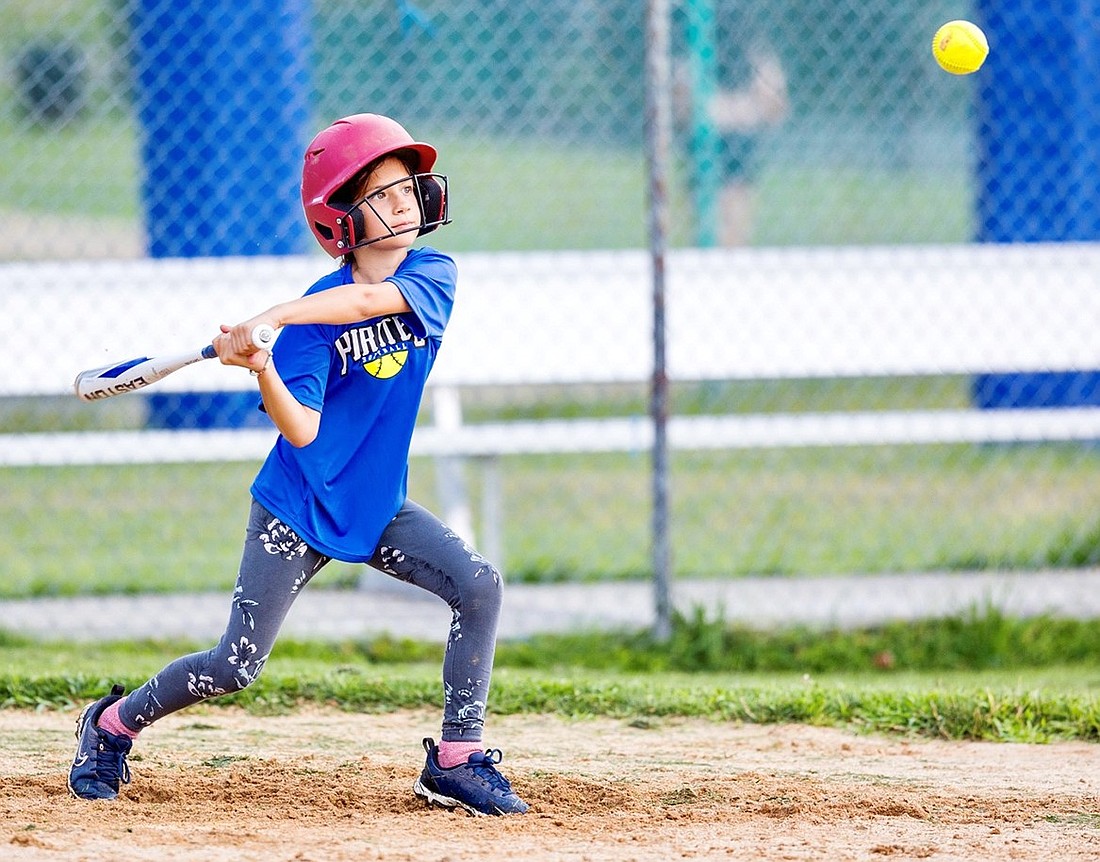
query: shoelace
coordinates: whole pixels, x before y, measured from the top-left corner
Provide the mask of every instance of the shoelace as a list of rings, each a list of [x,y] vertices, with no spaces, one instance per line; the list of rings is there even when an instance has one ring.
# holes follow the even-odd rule
[[[497,749],[488,749],[483,753],[472,754],[467,762],[478,777],[485,781],[493,789],[506,794],[511,792],[510,782],[494,767],[503,760],[502,750]]]
[[[101,741],[96,760],[96,770],[100,780],[107,782],[119,781],[123,784],[129,784],[131,780],[131,775],[125,753],[106,744]]]

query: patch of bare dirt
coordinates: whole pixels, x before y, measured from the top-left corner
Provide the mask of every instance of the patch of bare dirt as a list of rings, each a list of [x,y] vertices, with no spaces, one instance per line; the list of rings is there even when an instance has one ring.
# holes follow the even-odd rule
[[[368,716],[316,709],[279,717],[255,717],[238,710],[198,708],[165,719],[138,741],[130,761],[134,779],[115,803],[90,803],[69,798],[64,777],[72,754],[75,714],[0,710],[1,858],[8,860],[142,860],[294,860],[300,862],[359,860],[604,860],[737,859],[786,860],[1100,860],[1100,746],[1081,744],[1030,745],[896,740],[804,726],[760,726],[673,719],[640,727],[609,719],[565,720],[552,716],[494,716],[488,743],[506,752],[501,769],[532,808],[524,817],[480,818],[425,807],[410,791],[422,760],[419,738],[437,733],[435,716],[423,711]]]

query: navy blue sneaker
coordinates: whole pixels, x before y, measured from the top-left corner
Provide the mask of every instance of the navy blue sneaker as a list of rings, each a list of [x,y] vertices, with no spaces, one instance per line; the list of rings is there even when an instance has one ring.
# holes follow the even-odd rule
[[[494,749],[471,754],[466,762],[445,770],[438,764],[438,749],[432,738],[424,738],[423,745],[427,754],[425,767],[414,785],[414,793],[428,802],[447,808],[460,807],[472,815],[524,814],[529,808],[512,790],[508,781],[494,766],[502,761],[502,751]]]
[[[107,707],[121,699],[124,691],[122,685],[114,685],[110,694],[85,707],[78,718],[76,729],[77,745],[75,757],[68,776],[68,787],[74,797],[86,799],[113,799],[117,797],[120,783],[130,783],[130,772],[125,758],[132,748],[132,740],[124,736],[108,733],[97,726],[98,719]]]

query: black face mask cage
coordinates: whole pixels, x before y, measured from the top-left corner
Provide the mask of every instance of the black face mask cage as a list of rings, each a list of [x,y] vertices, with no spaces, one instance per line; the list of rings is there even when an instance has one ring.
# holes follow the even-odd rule
[[[448,179],[445,175],[434,173],[419,173],[404,177],[374,191],[372,195],[412,180],[421,214],[421,224],[395,232],[387,227],[388,233],[370,240],[361,239],[366,233],[363,207],[367,207],[380,221],[384,221],[367,196],[352,205],[346,215],[337,219],[336,223],[341,233],[340,247],[344,252],[416,230],[418,236],[431,232],[440,226],[450,223],[449,210]]]

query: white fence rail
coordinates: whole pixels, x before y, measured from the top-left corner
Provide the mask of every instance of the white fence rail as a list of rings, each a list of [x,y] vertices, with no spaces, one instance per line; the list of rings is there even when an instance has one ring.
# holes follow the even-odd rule
[[[1019,245],[758,249],[672,252],[668,276],[669,373],[674,381],[955,374],[1100,368],[1100,247],[1092,245]],[[646,417],[465,425],[452,397],[464,386],[646,382],[652,372],[648,256],[639,252],[461,254],[459,299],[432,381],[438,403],[451,403],[450,420],[418,430],[413,451],[419,454],[488,456],[521,452],[634,450],[648,446],[652,431]],[[133,356],[187,349],[208,340],[221,322],[233,322],[300,292],[332,265],[321,257],[24,264],[0,265],[1,332],[8,344],[33,343],[36,349],[0,353],[0,397],[67,394],[76,371]],[[671,445],[687,448],[1032,440],[1100,439],[1100,409],[851,412],[677,417],[671,427]],[[0,465],[171,460],[236,460],[262,457],[273,437],[267,430],[150,431],[0,435]],[[188,368],[157,384],[157,391],[221,391],[252,388],[249,376],[208,361]]]

